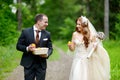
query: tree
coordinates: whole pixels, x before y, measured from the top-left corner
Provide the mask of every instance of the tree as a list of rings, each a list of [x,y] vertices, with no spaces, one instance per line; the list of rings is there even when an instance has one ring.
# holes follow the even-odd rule
[[[17,0],[18,6],[17,13],[17,17],[18,23],[17,30],[21,30],[22,28],[22,18],[21,5],[21,0]]]
[[[15,37],[17,36],[16,28],[17,20],[16,22],[16,17],[12,12],[10,6],[12,3],[12,1],[8,0],[4,1],[0,1],[0,46],[6,46],[7,44],[7,46],[15,41]]]
[[[110,22],[109,25],[110,25],[109,31],[110,31],[110,36],[109,37],[110,39],[116,40],[116,37],[120,35],[118,33],[119,30],[116,30],[116,23],[120,23],[119,14],[120,14],[120,5],[119,4],[120,4],[120,0],[116,0],[114,1],[114,0],[109,0],[109,4],[111,5],[109,7],[110,8],[109,10],[110,10],[110,13],[109,13],[109,20]],[[119,27],[118,25],[117,26]],[[116,35],[118,35],[116,36]],[[118,28],[117,28],[118,29]]]
[[[108,40],[109,38],[109,0],[105,0],[104,3],[104,31],[107,38]]]

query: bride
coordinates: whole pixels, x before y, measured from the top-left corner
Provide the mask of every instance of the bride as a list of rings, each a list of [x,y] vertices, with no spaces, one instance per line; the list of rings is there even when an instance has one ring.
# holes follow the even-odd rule
[[[102,45],[101,39],[102,39],[97,33],[95,29],[88,19],[86,17],[83,16],[79,17],[76,21],[76,30],[77,31],[73,32],[72,41],[68,43],[68,46],[71,51],[74,51],[74,57],[72,65],[70,74],[69,79],[70,80],[110,80],[110,62],[109,57],[107,52]]]

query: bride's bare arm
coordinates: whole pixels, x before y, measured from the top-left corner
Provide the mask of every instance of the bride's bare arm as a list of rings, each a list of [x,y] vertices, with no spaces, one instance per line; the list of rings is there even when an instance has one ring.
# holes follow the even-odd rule
[[[72,42],[69,44],[68,45],[70,51],[74,51],[75,47],[75,43],[73,42]]]
[[[75,49],[75,43],[74,42],[75,38],[75,34],[74,32],[72,36],[72,40],[69,44],[68,42],[68,46],[69,50],[74,51]]]
[[[95,48],[96,51],[98,44],[99,42],[100,44],[100,41],[98,37],[96,36],[95,36],[92,38],[93,48]]]

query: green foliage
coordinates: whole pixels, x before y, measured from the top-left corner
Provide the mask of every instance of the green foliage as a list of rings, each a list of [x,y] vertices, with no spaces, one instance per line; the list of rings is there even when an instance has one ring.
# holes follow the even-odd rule
[[[62,38],[63,40],[63,35],[67,37],[66,39],[68,39],[69,36],[66,36],[68,33],[69,32],[71,32],[72,29],[70,27],[70,31],[67,32],[67,31],[65,33],[65,28],[68,30],[69,27],[67,27],[72,25],[66,24],[68,23],[64,21],[68,18],[72,20],[74,20],[79,16],[84,15],[90,19],[90,20],[98,31],[105,31],[103,30],[104,28],[104,6],[100,6],[104,4],[104,2],[105,1],[101,0],[99,2],[95,0],[54,0],[56,1],[48,0],[22,0],[21,3],[22,4],[12,4],[12,1],[6,1],[8,0],[3,1],[0,1],[0,6],[1,10],[0,11],[2,14],[0,14],[2,21],[2,26],[3,28],[3,24],[9,24],[9,26],[13,26],[9,28],[11,29],[17,27],[17,23],[16,25],[17,20],[15,19],[17,19],[16,15],[12,14],[10,10],[9,5],[14,5],[17,9],[20,5],[20,7],[22,11],[22,28],[24,28],[32,26],[34,23],[34,16],[38,13],[44,13],[48,15],[49,19],[49,26],[47,28],[51,33],[52,34],[52,38],[55,39]],[[119,6],[120,1],[118,0],[114,1],[112,0],[108,1],[110,2],[110,39],[115,39],[119,38],[114,36],[117,36],[114,34],[116,31],[115,26],[116,24],[116,27],[120,26],[116,23],[119,23],[117,17],[116,17],[119,12],[120,4]],[[4,16],[5,18],[6,16],[10,17],[6,20],[4,20]],[[62,32],[63,31],[64,31],[63,34]],[[2,42],[4,42],[3,40]],[[73,29],[74,31],[74,28]],[[57,35],[54,35],[55,34]]]
[[[55,47],[51,56],[50,56],[48,60],[50,61],[54,61],[60,59],[60,55],[57,49]]]
[[[111,70],[110,71],[111,75],[111,79],[109,80],[119,80],[120,78],[120,61],[119,63],[120,59],[120,55],[119,57],[120,48],[119,50],[120,46],[120,41],[119,40],[117,41],[103,41],[103,44],[105,48],[108,52],[108,54],[110,58],[110,62]],[[58,48],[61,48],[63,50],[65,50],[63,51],[67,53],[68,47],[67,48],[67,43],[61,40],[62,41],[57,41],[53,42],[58,46],[60,47]]]
[[[1,44],[0,45],[7,45],[13,42],[14,40],[14,36],[15,38],[17,34],[16,31],[16,21],[15,17],[17,17],[13,14],[12,14],[8,5],[4,5],[0,6],[3,8],[0,10],[1,15],[0,13],[0,34],[1,32],[0,37],[0,42]]]
[[[119,80],[120,78],[120,74],[119,76],[120,72],[120,61],[119,63],[120,59],[119,55],[120,49],[119,50],[120,46],[120,41],[118,41],[120,40],[116,41],[112,40],[114,41],[104,41],[104,46],[107,50],[109,54],[110,58],[111,70],[111,80]]]
[[[11,0],[0,0],[0,8],[3,6],[12,4],[13,1]]]
[[[22,11],[22,27],[24,28],[31,27],[34,23],[34,16],[36,15],[32,15],[31,10],[30,12],[29,4],[28,6],[26,5],[22,5],[21,9]]]
[[[54,42],[64,50],[65,49],[67,49],[66,42],[71,39],[72,33],[74,31],[75,27],[75,19],[79,16],[84,15],[89,18],[97,30],[103,31],[104,27],[103,29],[104,23],[103,24],[104,14],[104,6],[100,6],[104,4],[104,0],[97,1],[97,0],[53,0],[22,0],[22,3],[20,4],[12,4],[13,0],[0,0],[0,45],[5,46],[3,47],[0,46],[1,55],[0,53],[0,80],[3,75],[4,72],[9,72],[9,65],[10,66],[14,65],[9,63],[14,63],[10,61],[12,60],[13,62],[17,54],[19,56],[13,47],[14,45],[8,47],[4,47],[7,45],[7,46],[11,44],[16,41],[18,33],[16,30],[17,24],[17,16],[11,12],[11,10],[9,6],[12,5],[16,6],[17,9],[20,5],[20,7],[22,11],[22,27],[24,28],[32,26],[34,23],[34,16],[38,13],[44,13],[48,15],[49,19],[49,25],[47,28],[51,33],[53,40],[57,39],[64,40],[64,42]],[[120,40],[118,39],[120,39],[119,35],[120,35],[120,11],[120,0],[110,0],[109,3],[110,9],[109,7],[110,16],[109,14],[110,24],[110,39]],[[120,51],[119,52],[120,42],[118,41],[110,41],[106,42],[103,43],[105,43],[105,47],[108,51],[110,56],[111,62],[111,75],[112,79],[110,80],[116,80],[120,79],[120,71],[119,67],[120,67],[119,61],[120,61],[118,56]],[[55,56],[59,57],[58,52],[55,48],[53,54],[49,60],[55,60],[56,58]],[[43,5],[42,3],[41,5],[42,1],[44,1]],[[12,54],[16,53],[15,54],[15,55]],[[9,54],[8,52],[9,50]],[[2,72],[2,76],[1,74]]]
[[[0,80],[4,80],[2,79],[7,76],[9,72],[10,72],[19,65],[19,61],[21,56],[21,54],[16,50],[15,45],[14,43],[6,47],[0,46],[0,52],[1,50],[0,57]],[[11,63],[12,63],[12,64],[11,65]]]
[[[80,6],[76,4],[76,1],[78,0],[56,0],[54,1],[50,0],[46,0],[45,3],[46,4],[41,5],[40,10],[41,8],[40,12],[43,12],[48,15],[49,19],[49,25],[47,29],[52,33],[50,34],[54,34],[51,36],[55,39],[62,38],[62,37],[59,33],[61,27],[66,27],[66,24],[64,22],[68,16],[70,19],[74,19],[72,20],[76,19],[77,14],[76,16],[76,14],[79,10]],[[49,8],[48,6],[49,4]],[[69,26],[68,24],[67,26]],[[54,35],[55,34],[57,35]]]
[[[109,10],[110,8],[110,17],[109,15],[110,19],[110,39],[115,39],[113,40],[118,39],[118,35],[120,35],[116,33],[120,33],[117,31],[119,31],[118,26],[119,28],[120,18],[119,20],[120,11],[120,7],[119,3],[120,5],[120,0],[115,0],[117,1],[110,0],[109,4],[110,6]]]
[[[67,42],[62,40],[56,40],[58,41],[54,41],[55,46],[59,47],[60,48],[65,52],[67,51],[68,47],[67,46]]]
[[[59,33],[61,37],[59,38],[61,38],[68,41],[68,40],[72,40],[71,39],[72,34],[75,29],[75,20],[72,20],[72,19],[68,17],[68,18],[65,19],[64,22],[65,25],[61,27],[60,28],[60,32]]]
[[[22,52],[17,51],[15,47],[16,45],[16,43],[12,43],[12,44],[5,47],[1,46],[0,47],[0,52],[1,50],[0,57],[0,80],[4,80],[5,77],[6,79],[6,77],[10,75],[8,74],[19,65],[21,57],[22,57]],[[60,57],[59,53],[57,49],[54,49],[54,50],[52,54],[49,58],[48,60],[50,61],[54,61],[60,59]]]
[[[110,33],[115,37],[115,40],[120,40],[120,13],[118,13],[117,17],[116,15],[117,19],[117,20],[115,24],[115,33],[113,32]]]
[[[22,11],[22,27],[24,28],[32,26],[34,23],[34,18],[35,14],[40,13],[44,13],[48,15],[49,19],[49,26],[46,28],[52,33],[50,34],[55,34],[57,35],[52,35],[52,38],[55,39],[60,38],[64,38],[58,33],[62,33],[61,32],[57,32],[62,28],[65,28],[66,26],[70,26],[65,23],[65,21],[68,16],[71,20],[75,20],[78,16],[84,15],[90,19],[90,20],[98,31],[104,31],[104,6],[100,6],[104,4],[104,1],[102,0],[98,1],[100,2],[93,0],[54,0],[56,1],[48,0],[32,0],[26,1],[28,0],[23,0],[20,7],[21,7]],[[116,30],[114,29],[116,21],[117,21],[116,17],[116,13],[119,13],[119,9],[120,7],[119,5],[120,1],[118,0],[115,1],[111,0],[110,1],[110,33],[110,39],[113,38],[114,38],[114,34],[111,33],[115,33]]]

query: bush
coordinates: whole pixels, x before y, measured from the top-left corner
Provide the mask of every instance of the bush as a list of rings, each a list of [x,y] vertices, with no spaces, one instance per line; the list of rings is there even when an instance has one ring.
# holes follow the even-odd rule
[[[16,27],[17,24],[16,17],[13,13],[11,13],[9,6],[5,5],[3,5],[1,10],[0,11],[0,43],[1,41],[0,45],[5,46],[3,45],[7,45],[13,42],[15,37],[17,36]]]
[[[67,18],[64,20],[65,23],[64,27],[61,27],[59,28],[60,30],[59,34],[61,38],[68,41],[69,40],[71,40],[72,34],[75,29],[75,21],[71,20],[73,19]]]

